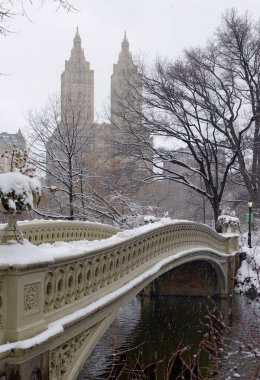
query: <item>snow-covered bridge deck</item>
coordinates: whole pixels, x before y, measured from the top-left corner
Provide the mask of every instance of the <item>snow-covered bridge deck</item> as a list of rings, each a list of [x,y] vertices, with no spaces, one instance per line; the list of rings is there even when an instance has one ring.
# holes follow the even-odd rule
[[[79,370],[101,336],[115,317],[119,308],[155,280],[164,274],[192,262],[207,263],[215,274],[214,293],[225,296],[233,290],[233,280],[237,266],[237,255],[239,248],[237,236],[224,237],[205,225],[184,221],[166,220],[134,230],[118,232],[116,228],[99,224],[80,222],[52,222],[22,223],[21,227],[26,237],[37,246],[30,243],[2,245],[0,249],[0,375],[10,379],[15,372],[19,373],[20,379],[29,380],[38,373],[40,379],[75,379]],[[50,242],[81,239],[96,240],[92,242],[54,246],[38,244]]]

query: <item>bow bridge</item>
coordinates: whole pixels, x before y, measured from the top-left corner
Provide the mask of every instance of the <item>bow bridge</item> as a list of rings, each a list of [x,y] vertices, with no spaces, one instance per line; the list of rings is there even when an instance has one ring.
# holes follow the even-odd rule
[[[189,222],[177,222],[165,220],[136,230],[122,231],[110,226],[84,222],[33,222],[19,223],[24,235],[32,244],[1,244],[0,252],[0,379],[41,380],[59,380],[68,379],[75,380],[80,369],[102,335],[116,316],[120,308],[141,291],[147,294],[153,293],[160,294],[229,295],[233,288],[233,281],[238,265],[238,236],[224,237],[205,225]],[[83,240],[100,240],[75,253],[66,251],[53,254],[37,246],[45,242]]]

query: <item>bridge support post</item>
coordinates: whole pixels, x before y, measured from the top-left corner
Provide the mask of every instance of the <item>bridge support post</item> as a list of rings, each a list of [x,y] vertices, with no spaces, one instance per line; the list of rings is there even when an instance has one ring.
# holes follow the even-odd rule
[[[28,358],[26,359],[23,357],[21,362],[21,358],[19,358],[19,353],[17,353],[18,357],[9,359],[5,366],[5,374],[3,377],[4,380],[49,380],[49,355],[47,351],[43,353],[30,359]]]
[[[237,256],[231,256],[228,261],[227,263],[228,267],[228,286],[229,294],[232,294],[234,287],[236,274],[239,267],[239,254],[235,255]]]
[[[5,317],[5,341],[18,341],[35,335],[43,331],[48,327],[45,319],[43,310],[44,304],[44,267],[43,269],[32,271],[14,269],[8,273],[4,281],[8,290],[8,296],[6,300],[4,309],[6,310]]]
[[[157,294],[157,290],[156,285],[154,281],[153,281],[143,289],[141,294],[144,296],[156,296]]]

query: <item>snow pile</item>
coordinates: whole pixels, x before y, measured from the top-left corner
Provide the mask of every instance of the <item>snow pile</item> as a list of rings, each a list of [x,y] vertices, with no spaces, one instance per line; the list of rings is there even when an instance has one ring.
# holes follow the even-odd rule
[[[253,296],[260,294],[260,246],[253,248],[243,247],[243,251],[246,255],[237,273],[235,291],[239,293],[244,293]]]
[[[252,248],[248,248],[246,244],[247,238],[247,233],[242,237],[244,241],[244,246],[242,247],[242,251],[244,255],[244,258],[236,276],[236,283],[235,292],[243,293],[254,296],[255,295],[260,294],[260,239],[259,232],[254,232],[252,238]]]
[[[117,234],[102,240],[86,241],[88,240],[65,242],[56,242],[53,244],[44,244],[37,246],[34,245],[25,240],[23,246],[15,241],[11,241],[8,245],[0,245],[0,262],[1,268],[8,266],[19,266],[31,264],[46,263],[51,263],[59,259],[64,259],[74,255],[80,256],[97,249],[108,248],[127,240],[141,235],[162,226],[174,224],[185,221],[173,220],[168,218],[164,218],[157,222],[145,225],[131,230],[126,230],[118,232]]]
[[[27,265],[39,263],[53,263],[54,260],[51,254],[48,250],[44,250],[39,247],[32,244],[24,239],[22,244],[21,244],[14,240],[8,242],[8,244],[0,244],[0,259],[1,269],[4,269],[6,267],[11,267],[15,265]]]
[[[20,266],[45,263],[49,264],[53,263],[57,259],[64,259],[76,255],[84,255],[88,251],[104,246],[107,239],[96,241],[87,241],[87,240],[67,242],[56,242],[53,244],[48,243],[37,246],[24,239],[22,245],[15,241],[10,241],[8,245],[2,244],[0,246],[0,261],[1,269],[4,269],[5,267]]]
[[[223,233],[228,232],[237,232],[239,227],[240,222],[238,217],[236,217],[236,215],[235,211],[231,211],[231,210],[228,206],[227,208],[223,210],[221,214],[218,218],[217,225],[220,226]]]
[[[171,225],[183,222],[189,223],[189,221],[185,220],[180,220],[174,219],[174,220],[168,217],[167,218],[163,218],[156,222],[146,224],[142,226],[127,230],[124,230],[118,233],[113,237],[120,238],[129,238],[137,236],[137,235],[151,231],[160,227],[163,227],[167,225]]]
[[[31,210],[33,207],[35,198],[40,197],[41,193],[41,184],[36,178],[32,178],[22,174],[19,172],[9,172],[0,174],[0,192],[1,202],[4,209],[8,212],[9,210],[14,212],[18,211],[22,211]]]
[[[53,258],[53,260],[60,258],[70,257],[74,255],[79,255],[84,254],[88,251],[98,248],[104,247],[108,239],[104,239],[102,240],[95,240],[87,241],[89,240],[68,241],[70,242],[59,241],[52,243],[46,243],[42,244],[37,247],[38,248]]]
[[[147,224],[148,223],[153,223],[157,221],[157,220],[156,216],[152,215],[145,215],[143,219],[145,220],[143,221]]]

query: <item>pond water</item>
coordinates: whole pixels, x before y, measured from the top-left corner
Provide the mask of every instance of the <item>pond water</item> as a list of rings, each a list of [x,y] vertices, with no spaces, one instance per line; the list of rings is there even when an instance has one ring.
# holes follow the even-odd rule
[[[156,297],[138,296],[122,309],[116,319],[99,342],[81,371],[77,380],[89,379],[108,379],[112,363],[116,361],[123,362],[127,354],[127,366],[136,366],[136,360],[142,368],[151,363],[160,361],[158,369],[158,378],[162,379],[170,359],[180,344],[187,349],[185,358],[190,361],[197,351],[199,343],[209,331],[209,321],[207,317],[208,311],[221,310],[226,327],[224,333],[224,343],[221,347],[221,364],[217,374],[208,378],[229,379],[260,379],[260,299],[251,300],[244,296],[236,295],[232,298],[224,300],[214,300],[204,297],[178,297],[172,296]],[[201,358],[200,367],[208,367],[213,364],[209,356],[204,354]]]

